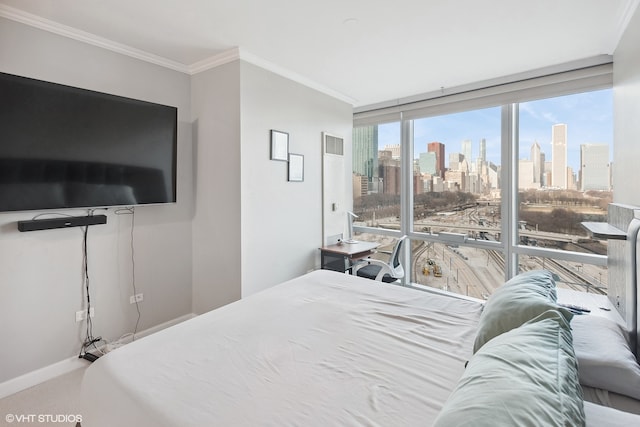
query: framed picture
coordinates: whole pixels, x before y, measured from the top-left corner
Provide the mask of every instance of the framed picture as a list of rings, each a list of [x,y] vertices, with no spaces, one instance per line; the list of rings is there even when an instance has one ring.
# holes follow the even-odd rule
[[[288,181],[297,182],[302,182],[304,179],[304,156],[299,154],[289,154]]]
[[[288,155],[289,135],[288,133],[275,130],[271,130],[271,160],[288,161]]]

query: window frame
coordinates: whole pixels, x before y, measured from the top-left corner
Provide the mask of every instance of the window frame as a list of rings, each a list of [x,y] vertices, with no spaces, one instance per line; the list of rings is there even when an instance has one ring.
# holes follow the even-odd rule
[[[607,256],[520,245],[518,235],[518,191],[519,103],[590,91],[613,88],[613,64],[598,58],[593,65],[520,80],[513,75],[510,82],[480,87],[473,90],[460,89],[451,93],[429,94],[420,100],[411,100],[404,104],[356,112],[354,116],[354,127],[399,121],[401,130],[401,165],[400,230],[390,230],[373,227],[354,226],[354,231],[395,237],[407,235],[410,240],[444,243],[451,242],[436,234],[415,231],[413,221],[413,123],[417,119],[492,107],[501,107],[501,218],[501,242],[480,240],[469,238],[460,246],[503,252],[505,261],[505,281],[517,275],[519,268],[518,257],[524,255],[603,266],[607,266]],[[405,271],[409,272],[412,260],[411,244],[404,245],[403,260]],[[404,286],[412,286],[410,272],[400,281]]]

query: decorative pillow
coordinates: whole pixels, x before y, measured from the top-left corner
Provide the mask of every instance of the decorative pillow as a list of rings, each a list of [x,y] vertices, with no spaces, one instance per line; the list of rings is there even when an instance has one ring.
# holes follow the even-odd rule
[[[558,309],[557,302],[556,285],[551,273],[546,270],[534,270],[517,275],[505,283],[493,293],[486,303],[480,319],[473,350],[475,354],[488,340],[517,327],[551,309]],[[568,321],[572,315],[567,309],[559,309]]]
[[[574,348],[578,362],[580,382],[585,385],[606,390],[631,397],[640,400],[640,368],[629,346],[622,328],[614,322],[605,318],[592,314],[588,315],[575,316],[571,322],[574,339]]]
[[[518,426],[580,427],[585,425],[585,419],[581,389],[578,380],[577,365],[572,346],[572,337],[568,322],[558,310],[550,310],[520,327],[504,333],[488,342],[473,356],[459,382],[436,419],[433,427],[475,427]]]

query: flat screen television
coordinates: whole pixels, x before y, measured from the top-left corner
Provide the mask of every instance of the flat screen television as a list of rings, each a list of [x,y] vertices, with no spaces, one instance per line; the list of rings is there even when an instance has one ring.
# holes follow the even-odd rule
[[[172,203],[176,201],[177,108],[63,85],[4,73],[0,73],[0,212],[72,208],[80,208]]]

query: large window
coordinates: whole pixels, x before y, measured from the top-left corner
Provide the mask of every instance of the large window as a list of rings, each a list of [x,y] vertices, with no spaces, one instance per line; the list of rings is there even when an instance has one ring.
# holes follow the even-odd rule
[[[585,221],[607,222],[607,206],[613,199],[611,176],[611,167],[613,132],[612,90],[608,89],[526,102],[519,104],[518,207],[518,238],[519,244],[563,251],[602,255],[607,253],[607,241],[592,240],[581,223]],[[580,263],[536,257],[520,257],[520,271],[543,267],[555,272],[564,287],[598,293],[606,292],[607,282],[606,268]]]
[[[414,166],[413,171],[413,231],[426,236],[452,234],[455,239],[465,237],[487,241],[499,241],[501,227],[500,207],[501,201],[500,178],[501,152],[501,107],[496,107],[437,116],[415,119],[413,125]],[[492,257],[495,251],[469,250],[456,244],[439,243],[423,241],[421,246],[412,245],[411,281],[468,295],[480,297],[489,294],[491,286],[488,282],[499,283],[504,276],[502,256]]]
[[[389,243],[390,238],[408,235],[410,239],[405,256],[406,284],[420,284],[478,298],[486,298],[506,279],[522,271],[544,267],[554,273],[560,286],[581,291],[603,293],[607,292],[606,243],[591,239],[580,224],[584,221],[606,221],[607,205],[612,199],[611,169],[612,133],[612,92],[598,68],[593,91],[585,81],[569,76],[566,83],[559,86],[555,75],[550,85],[538,84],[543,89],[514,91],[496,95],[496,88],[491,88],[488,96],[463,94],[449,102],[444,99],[422,105],[410,104],[407,114],[400,113],[397,121],[377,124],[368,115],[365,126],[356,121],[353,138],[354,211],[360,216],[355,231],[367,233],[368,239]],[[362,135],[368,135],[367,157],[360,156],[365,146]],[[522,97],[516,102],[496,102],[501,96],[507,99]],[[555,97],[553,90],[572,94]]]
[[[400,230],[401,169],[401,135],[399,122],[393,122],[384,124],[360,127],[354,128],[352,141],[353,171],[352,177],[353,185],[353,204],[354,212],[358,217],[355,223],[372,227]]]

